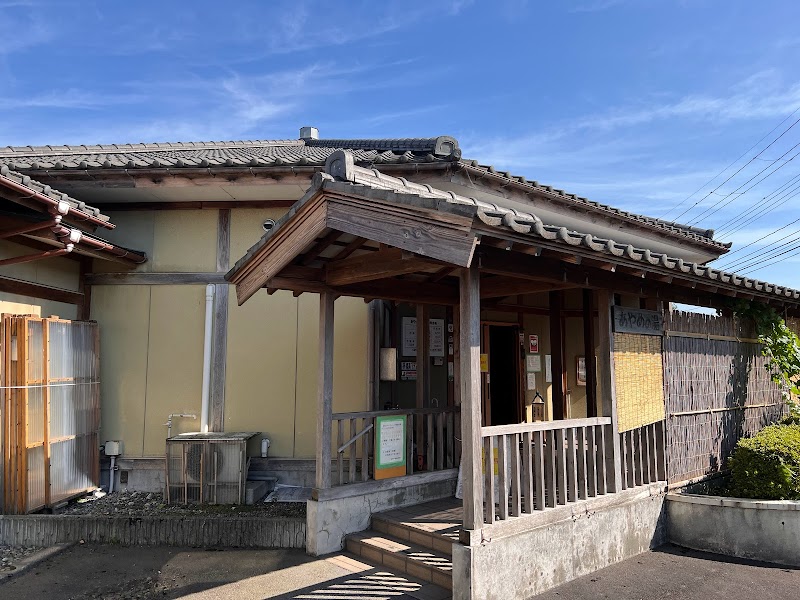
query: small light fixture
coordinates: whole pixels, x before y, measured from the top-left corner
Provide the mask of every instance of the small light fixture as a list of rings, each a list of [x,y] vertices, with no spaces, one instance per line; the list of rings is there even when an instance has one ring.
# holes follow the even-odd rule
[[[265,232],[267,232],[271,230],[274,226],[275,225],[275,221],[271,219],[266,219],[262,224],[262,226]]]

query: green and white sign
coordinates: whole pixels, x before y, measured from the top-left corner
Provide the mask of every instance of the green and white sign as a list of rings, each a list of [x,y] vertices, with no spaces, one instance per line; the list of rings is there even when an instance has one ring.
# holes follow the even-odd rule
[[[376,475],[381,469],[402,470],[401,475],[405,473],[406,459],[406,426],[407,420],[406,416],[388,416],[376,417],[376,435],[375,467]],[[398,476],[394,473],[387,476]]]

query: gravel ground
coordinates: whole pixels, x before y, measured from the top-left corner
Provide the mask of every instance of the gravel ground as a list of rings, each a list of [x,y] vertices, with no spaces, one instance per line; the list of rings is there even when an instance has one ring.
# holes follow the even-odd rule
[[[3,573],[15,570],[19,560],[31,555],[40,550],[42,548],[31,546],[12,546],[0,544],[0,573]]]
[[[272,502],[262,502],[251,505],[166,505],[162,493],[132,492],[117,492],[95,499],[91,496],[86,499],[72,502],[58,512],[58,514],[74,515],[113,516],[151,516],[174,515],[183,516],[216,515],[233,516],[231,515],[274,517],[295,517],[304,518],[306,514],[306,503]]]

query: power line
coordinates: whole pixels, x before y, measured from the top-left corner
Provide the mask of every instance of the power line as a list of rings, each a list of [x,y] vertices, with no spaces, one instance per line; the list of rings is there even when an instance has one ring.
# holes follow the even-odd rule
[[[771,204],[759,212],[745,219],[734,227],[729,229],[722,237],[729,237],[762,218],[785,204],[800,193],[800,183],[787,191],[781,196],[773,200]]]
[[[726,270],[746,269],[779,255],[779,251],[800,241],[800,236],[797,236],[784,243],[774,247],[751,253],[748,258],[742,257],[737,261],[726,266]]]
[[[723,263],[733,255],[740,253],[745,249],[754,245],[764,240],[794,224],[800,222],[800,217],[794,221],[783,226],[737,249],[726,254],[720,259]],[[768,245],[773,245],[793,235],[800,233],[800,230],[797,230],[771,243]],[[756,250],[744,256],[748,256],[758,251]],[[738,262],[738,258],[737,260],[733,262]]]
[[[735,160],[727,166],[721,171],[682,201],[677,205],[669,209],[660,216],[659,218],[663,219],[666,215],[679,208],[703,189],[714,181],[758,146],[762,141],[768,137],[795,114],[800,110],[800,105],[793,112],[786,117],[777,125],[760,139],[752,146]],[[676,221],[680,216],[675,219]]]
[[[744,274],[757,271],[772,265],[786,259],[776,260],[785,255],[790,253],[790,256],[800,251],[800,244],[789,249],[774,257],[770,261],[765,263],[760,266],[755,266],[746,270],[741,273]]]
[[[788,187],[791,187],[794,182],[800,178],[800,173],[799,173],[773,191],[765,196],[751,207],[729,219],[721,225],[715,228],[720,237],[726,237],[731,233],[720,233],[730,229],[734,230],[742,225],[741,219],[743,219],[763,205],[768,203],[773,197],[782,192]],[[774,202],[762,215],[771,211],[775,206]],[[793,191],[799,187],[794,186],[789,192]],[[786,196],[784,195],[777,199],[776,202]]]
[[[695,225],[705,218],[714,214],[732,202],[735,197],[720,206],[725,200],[737,192],[743,187],[751,182],[757,177],[773,166],[790,152],[800,146],[800,142],[792,147],[785,153],[766,167],[710,207],[705,209],[700,215],[690,222],[690,225]],[[776,172],[785,166],[800,154],[800,151],[790,159],[782,164],[773,171],[749,188],[744,193],[751,190]]]
[[[800,119],[793,121],[793,123],[768,145],[713,190],[692,205],[692,206],[685,210],[673,220],[673,222],[680,219],[727,183],[748,166],[762,154],[779,140],[798,123]],[[800,108],[799,106],[791,115],[784,120],[781,124],[798,111]]]

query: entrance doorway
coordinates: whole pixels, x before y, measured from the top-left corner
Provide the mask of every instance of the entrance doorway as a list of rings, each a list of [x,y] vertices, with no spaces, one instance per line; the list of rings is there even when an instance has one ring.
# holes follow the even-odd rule
[[[485,417],[485,425],[500,425],[518,423],[524,420],[520,414],[520,360],[519,326],[513,324],[491,324],[484,324],[483,329],[482,351],[488,356],[488,372],[484,374],[483,397],[483,413]]]

